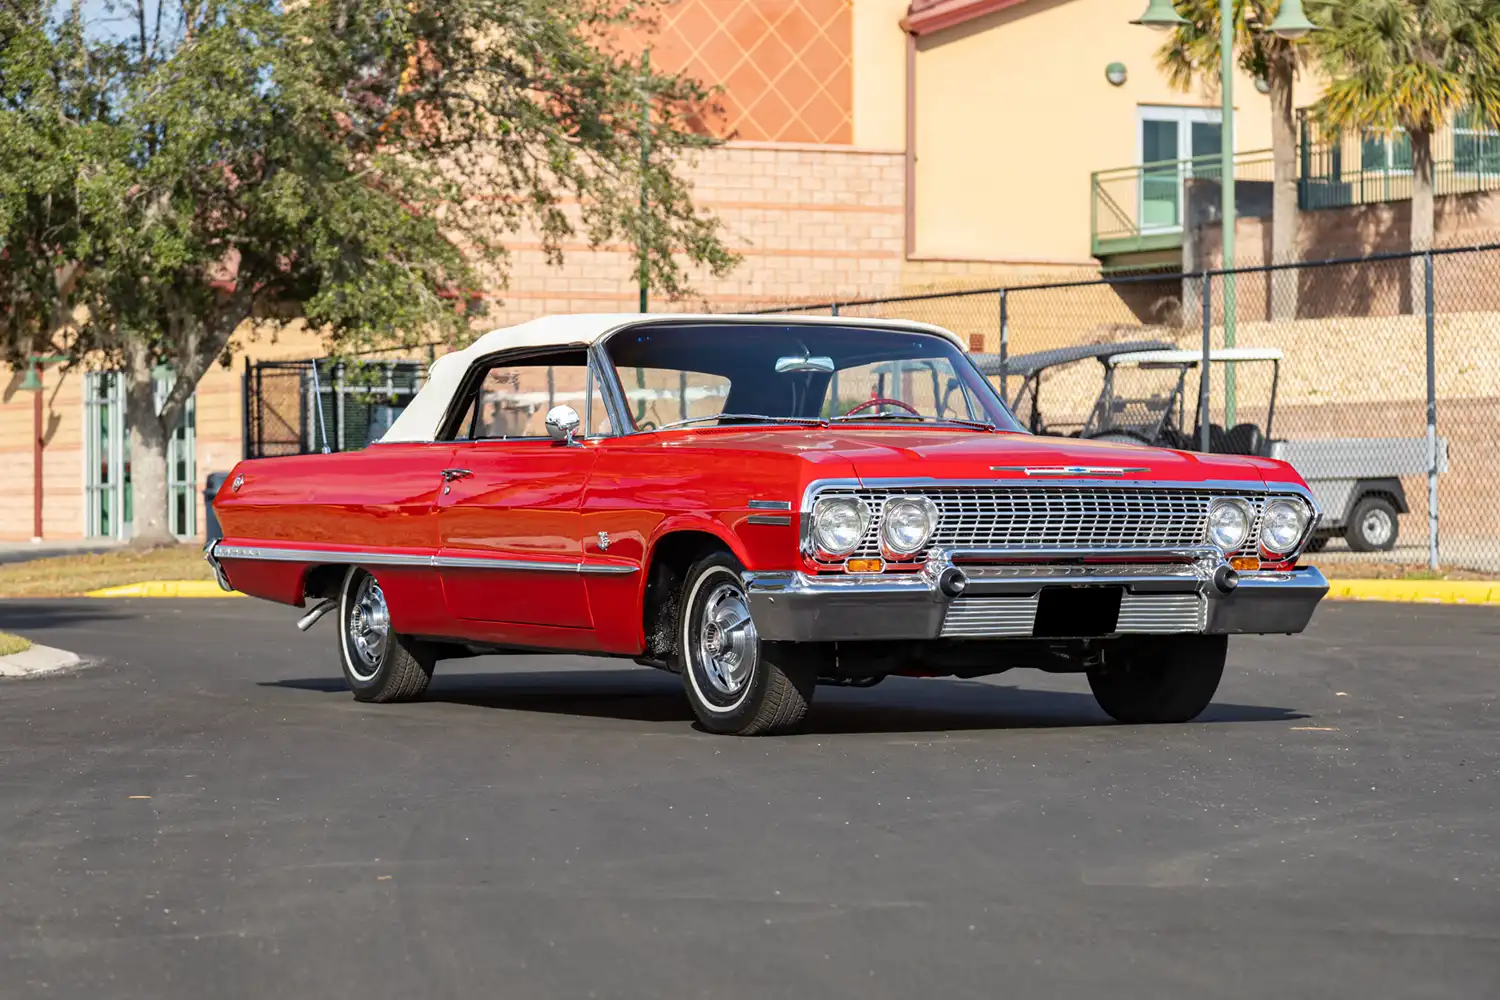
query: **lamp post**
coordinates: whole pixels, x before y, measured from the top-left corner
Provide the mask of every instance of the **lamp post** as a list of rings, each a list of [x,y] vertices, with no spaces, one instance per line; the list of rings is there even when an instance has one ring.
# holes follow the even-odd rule
[[[26,374],[18,387],[19,391],[31,392],[33,396],[33,499],[34,509],[32,542],[40,542],[43,537],[43,509],[44,493],[43,480],[44,418],[43,381],[41,377],[41,366],[65,361],[66,357],[59,355],[33,355],[28,357]]]
[[[1232,0],[1219,0],[1221,121],[1221,264],[1223,268],[1224,347],[1233,347],[1235,343],[1236,299],[1233,269],[1235,258],[1236,199],[1234,166],[1233,45],[1235,24]],[[1270,32],[1287,41],[1302,38],[1316,28],[1305,16],[1301,0],[1282,0],[1276,16],[1269,26]],[[1171,0],[1149,0],[1147,10],[1134,22],[1161,31],[1172,30],[1190,23],[1178,14]],[[1225,427],[1231,427],[1237,422],[1235,374],[1232,362],[1226,367],[1225,386]],[[1201,378],[1209,378],[1209,373],[1205,365]]]

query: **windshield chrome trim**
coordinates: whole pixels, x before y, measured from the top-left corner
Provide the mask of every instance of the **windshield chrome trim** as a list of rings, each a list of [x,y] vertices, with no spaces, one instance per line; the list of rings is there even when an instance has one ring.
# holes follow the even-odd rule
[[[994,384],[980,371],[958,336],[950,330],[917,321],[885,320],[870,324],[853,317],[813,317],[790,314],[727,315],[720,317],[698,317],[686,318],[662,317],[644,321],[633,319],[623,321],[599,336],[589,346],[590,359],[598,357],[600,373],[608,372],[609,377],[600,379],[607,387],[606,398],[613,398],[623,414],[629,416],[628,402],[620,383],[618,370],[610,360],[607,350],[609,341],[625,330],[662,326],[718,326],[749,325],[764,326],[791,325],[812,320],[811,326],[824,325],[840,328],[850,328],[924,335],[949,344],[972,373],[977,383],[989,393],[991,401],[1007,416],[1013,427],[990,424],[991,432],[1031,434],[1014,413]],[[654,433],[660,429],[642,430],[636,428],[633,419],[628,419],[612,437]],[[788,426],[774,424],[742,426]]]

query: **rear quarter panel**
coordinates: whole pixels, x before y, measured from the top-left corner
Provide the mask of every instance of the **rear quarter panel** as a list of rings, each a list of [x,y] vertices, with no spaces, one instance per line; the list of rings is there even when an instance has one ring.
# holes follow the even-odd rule
[[[435,505],[443,468],[453,451],[448,444],[377,445],[358,452],[249,460],[237,464],[213,503],[223,531],[222,545],[273,548],[279,544],[306,545],[336,554],[372,550],[420,555],[434,554],[438,539]],[[426,631],[441,622],[442,599],[433,572],[428,568],[371,567],[389,598],[394,626],[403,631]],[[326,563],[316,560],[282,562],[226,558],[221,561],[234,588],[257,597],[302,607],[307,572]]]

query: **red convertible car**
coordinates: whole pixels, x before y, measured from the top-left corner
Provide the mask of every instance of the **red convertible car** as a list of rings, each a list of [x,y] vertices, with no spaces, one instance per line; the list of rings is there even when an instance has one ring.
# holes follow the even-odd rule
[[[867,685],[890,675],[977,677],[1018,667],[1085,673],[1100,706],[1117,721],[1187,722],[1208,706],[1221,677],[1231,633],[1300,633],[1328,586],[1318,569],[1296,564],[1319,516],[1307,487],[1286,463],[1035,435],[1020,427],[953,333],[920,323],[784,317],[578,315],[546,318],[488,334],[435,362],[424,387],[379,443],[357,452],[243,461],[214,500],[224,535],[206,548],[222,586],[297,607],[316,602],[299,626],[336,611],[342,669],[356,699],[394,702],[421,696],[439,659],[529,649],[621,656],[680,674],[695,715],[712,733],[784,732],[803,720],[818,684]]]

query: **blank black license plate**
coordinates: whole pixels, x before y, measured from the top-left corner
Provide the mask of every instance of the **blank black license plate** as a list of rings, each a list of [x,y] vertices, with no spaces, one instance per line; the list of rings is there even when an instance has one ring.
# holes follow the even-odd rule
[[[1099,586],[1095,587],[1048,587],[1040,591],[1033,633],[1038,637],[1088,637],[1109,635],[1116,630],[1124,587]]]

